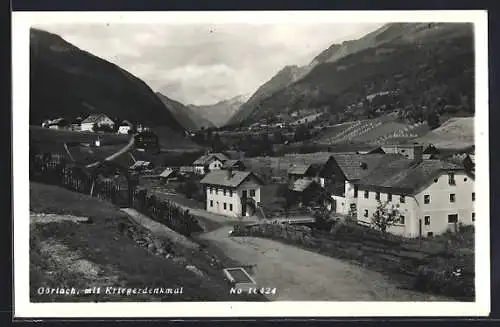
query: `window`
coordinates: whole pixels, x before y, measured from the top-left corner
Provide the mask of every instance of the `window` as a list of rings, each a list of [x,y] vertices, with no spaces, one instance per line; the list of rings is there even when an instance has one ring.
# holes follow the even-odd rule
[[[209,191],[211,195],[213,192],[213,188],[211,187],[209,187]]]
[[[450,199],[450,203],[454,203],[455,201],[455,194],[450,194],[449,199]]]
[[[424,202],[425,204],[429,204],[430,202],[430,195],[424,195]]]
[[[369,191],[364,191],[364,198],[368,199],[369,197]]]
[[[231,190],[233,189],[229,190],[229,197],[232,197],[233,195],[233,190]]]
[[[223,195],[226,196],[226,189],[223,189]]]
[[[405,197],[406,196],[402,195],[400,197],[400,203],[405,203]]]
[[[472,212],[472,222],[475,222],[475,212]]]
[[[398,223],[404,225],[405,223],[405,217],[404,215],[400,215]]]
[[[472,194],[472,201],[475,201],[476,198],[475,193],[474,191]]]
[[[354,186],[354,198],[357,198],[358,196],[358,187],[356,186]]]
[[[392,201],[392,195],[393,194],[389,193],[387,195],[387,201]]]
[[[433,236],[433,232],[428,232],[427,235],[428,237],[432,237]]]
[[[434,181],[434,183],[437,183],[438,182],[438,178],[435,178]]]
[[[380,200],[380,192],[376,192],[375,200],[376,198],[376,200]]]
[[[458,221],[458,214],[452,214],[448,215],[448,223],[457,223]]]
[[[253,188],[251,191],[250,189],[250,195],[251,197],[255,197],[256,192],[255,191]]]
[[[368,217],[369,215],[368,211],[366,208],[364,211],[364,217]]]
[[[457,184],[455,182],[455,176],[453,172],[449,172],[451,173],[448,173],[448,177],[449,185],[453,185]]]
[[[233,204],[231,204],[229,205],[230,211],[233,211]]]
[[[432,217],[428,216],[424,216],[424,225],[429,226],[430,224],[430,218]]]
[[[210,200],[210,207],[213,207],[213,200]]]
[[[224,210],[228,209],[227,208],[227,205],[224,201],[223,206]]]

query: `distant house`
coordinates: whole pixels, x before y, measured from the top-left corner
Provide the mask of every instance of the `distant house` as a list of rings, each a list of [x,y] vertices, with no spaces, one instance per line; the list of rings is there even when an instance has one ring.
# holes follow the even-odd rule
[[[291,125],[300,125],[312,122],[318,119],[324,113],[316,113],[314,114],[313,114],[303,117],[292,122]]]
[[[238,217],[251,216],[255,214],[260,202],[260,190],[263,183],[256,175],[251,172],[247,172],[226,170],[217,170],[208,173],[200,182],[204,187],[206,195],[206,203],[205,207],[207,211],[227,216]]]
[[[194,172],[201,175],[205,174],[212,171],[222,169],[224,164],[229,158],[225,155],[221,153],[210,153],[205,155],[204,155],[197,159],[193,162]]]
[[[474,177],[461,166],[451,163],[438,160],[425,160],[417,161],[404,158],[381,166],[355,183],[358,190],[357,203],[357,222],[364,225],[372,226],[371,220],[379,202],[397,206],[398,215],[396,224],[388,228],[388,232],[408,237],[423,237],[437,235],[449,230],[457,231],[460,224],[467,225],[473,224],[475,220],[475,213],[474,204],[475,200]]]
[[[321,197],[322,192],[323,188],[316,181],[309,179],[304,178],[300,178],[293,182],[290,188],[296,203],[300,206],[305,205],[320,205],[325,202]]]
[[[160,176],[159,177],[161,182],[164,183],[168,183],[168,181],[172,180],[178,177],[178,170],[168,167],[160,174]]]
[[[94,131],[94,126],[96,126],[101,127],[106,125],[112,128],[114,127],[114,121],[104,114],[91,114],[85,119],[81,122],[81,131]]]
[[[51,129],[68,129],[70,128],[70,124],[66,119],[62,118],[56,118],[58,119],[50,120],[46,120],[42,125],[43,127]]]
[[[127,120],[125,120],[119,125],[118,132],[120,134],[129,134],[129,133],[133,128],[133,124]]]
[[[331,182],[332,166],[333,161],[332,157],[332,153],[326,152],[317,152],[319,153],[298,154],[287,156],[285,156],[291,159],[294,163],[288,169],[287,173],[290,185],[297,180],[303,178],[315,181],[322,187],[326,187],[327,184]]]
[[[147,161],[136,161],[133,165],[129,167],[129,170],[138,172],[152,169],[154,166],[151,162]]]
[[[74,131],[81,131],[81,124],[83,120],[82,117],[76,117],[76,118],[72,120],[70,125],[70,129]]]
[[[423,146],[418,144],[397,144],[393,145],[386,145],[382,146],[382,149],[385,153],[390,154],[399,154],[409,159],[422,158],[423,152]]]

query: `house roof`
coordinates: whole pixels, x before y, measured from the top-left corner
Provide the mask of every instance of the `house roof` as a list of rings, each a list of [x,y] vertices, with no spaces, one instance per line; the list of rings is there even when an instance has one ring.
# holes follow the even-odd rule
[[[453,163],[437,160],[424,160],[415,162],[414,160],[406,159],[401,159],[388,163],[374,170],[367,176],[356,183],[356,185],[387,189],[392,189],[399,191],[406,192],[410,194],[414,193],[427,184],[431,179],[444,172],[451,171],[456,171],[463,170],[462,166]]]
[[[391,154],[368,154],[346,153],[335,153],[333,157],[340,169],[341,169],[347,180],[358,180],[367,176],[375,169],[390,162],[403,158],[401,155]]]
[[[224,186],[231,187],[237,187],[247,179],[251,176],[255,177],[259,182],[261,184],[263,184],[261,180],[254,173],[246,171],[234,171],[230,174],[225,170],[217,170],[209,173],[199,182],[202,184],[207,184]]]
[[[166,168],[160,175],[160,177],[166,178],[172,175],[175,171],[174,169],[170,168]]]
[[[103,119],[110,119],[106,115],[101,113],[102,114],[92,114],[87,117],[87,118],[82,121],[82,123],[95,123]]]
[[[287,172],[288,174],[292,174],[301,175],[305,174],[311,166],[310,164],[295,164],[289,168]]]
[[[294,182],[291,188],[292,191],[302,192],[310,186],[313,182],[312,180],[304,179],[298,179],[298,180]]]
[[[224,162],[228,160],[228,157],[221,153],[210,153],[212,154],[207,154],[202,156],[194,161],[193,164],[196,165],[205,165],[209,164],[212,160],[217,159],[221,161],[222,162]]]
[[[132,127],[133,125],[130,121],[126,120],[123,120],[120,125],[121,126],[128,126]]]

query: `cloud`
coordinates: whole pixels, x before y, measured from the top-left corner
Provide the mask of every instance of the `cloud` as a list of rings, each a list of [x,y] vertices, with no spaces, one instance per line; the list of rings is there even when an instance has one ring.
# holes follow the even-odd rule
[[[153,89],[184,103],[201,104],[212,103],[238,95],[252,93],[284,66],[293,64],[302,65],[309,63],[315,56],[332,44],[359,37],[377,28],[382,24],[300,24],[200,24],[196,25],[166,24],[95,24],[45,25],[37,27],[59,35],[80,48],[120,66],[143,80]]]

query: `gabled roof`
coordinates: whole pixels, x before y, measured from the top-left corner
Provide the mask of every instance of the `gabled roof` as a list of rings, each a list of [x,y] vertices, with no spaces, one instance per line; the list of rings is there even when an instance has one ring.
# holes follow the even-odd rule
[[[403,156],[394,154],[368,154],[346,153],[334,153],[333,157],[340,169],[341,169],[347,180],[358,180],[367,176],[375,169],[393,161],[403,158]]]
[[[294,182],[291,188],[292,191],[301,192],[302,192],[310,186],[313,182],[312,180],[304,179],[298,179],[298,180]]]
[[[229,172],[225,170],[217,170],[209,173],[199,182],[202,184],[207,184],[223,186],[230,187],[237,187],[246,180],[252,176],[261,184],[263,184],[261,180],[254,173],[245,171],[234,171],[229,174]]]
[[[405,192],[409,194],[413,194],[423,187],[439,174],[444,172],[465,170],[462,166],[453,163],[437,160],[428,160],[416,161],[408,159],[401,159],[382,166],[374,170],[367,176],[356,183],[357,185],[385,189],[392,189],[395,191]]]
[[[211,161],[216,159],[219,160],[224,163],[226,161],[230,159],[228,157],[221,153],[210,153],[212,154],[207,154],[202,156],[194,161],[193,164],[194,165],[208,165]]]
[[[104,114],[100,113],[101,114],[92,114],[87,117],[87,118],[82,121],[82,123],[95,123],[103,119],[111,119]]]

